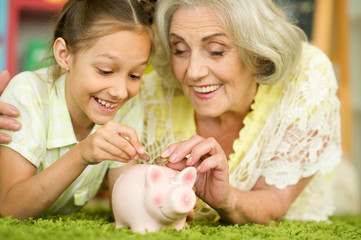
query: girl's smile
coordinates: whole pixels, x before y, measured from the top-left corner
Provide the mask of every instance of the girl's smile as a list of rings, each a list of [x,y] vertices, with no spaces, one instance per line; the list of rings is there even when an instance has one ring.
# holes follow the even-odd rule
[[[113,102],[98,98],[99,97],[93,97],[93,98],[96,102],[99,106],[100,104],[99,108],[103,111],[110,112],[116,111],[118,108],[116,107],[120,104],[119,103]]]
[[[117,111],[130,99],[136,95],[139,91],[142,76],[147,66],[151,45],[149,35],[145,32],[141,32],[122,30],[99,38],[91,47],[77,53],[75,55],[69,54],[69,67],[67,71],[66,86],[66,99],[70,114],[72,119],[74,130],[81,129],[88,131],[96,124],[102,125],[113,119]]]

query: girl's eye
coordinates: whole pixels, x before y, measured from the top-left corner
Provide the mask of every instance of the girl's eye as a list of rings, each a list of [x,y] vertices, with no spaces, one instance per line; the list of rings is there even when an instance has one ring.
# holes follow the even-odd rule
[[[128,76],[132,79],[136,79],[135,80],[141,79],[141,76],[136,75],[132,74],[131,74]]]
[[[98,69],[98,72],[102,75],[106,76],[112,74],[113,72],[112,71],[108,71],[100,69]]]

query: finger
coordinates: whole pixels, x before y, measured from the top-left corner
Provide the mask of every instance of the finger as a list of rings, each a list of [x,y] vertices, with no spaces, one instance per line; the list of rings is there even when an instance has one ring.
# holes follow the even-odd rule
[[[195,214],[193,209],[192,209],[187,216],[186,221],[186,222],[193,221],[195,218]]]
[[[8,84],[10,80],[10,75],[9,73],[6,69],[4,70],[0,73],[0,96]]]
[[[167,167],[177,171],[180,171],[186,168],[187,167],[189,167],[186,164],[186,159],[182,160],[184,161],[180,161],[175,163],[168,162],[166,165]]]
[[[125,158],[119,155],[115,155],[111,153],[110,153],[109,149],[105,150],[104,150],[101,148],[99,148],[99,156],[103,156],[102,157],[98,159],[102,159],[98,162],[100,162],[104,160],[110,160],[120,162],[127,163],[131,160],[127,157],[125,157]]]
[[[176,148],[178,144],[181,144],[179,143],[176,143],[169,145],[166,149],[161,152],[160,156],[163,158],[169,158],[172,154]]]
[[[175,145],[173,152],[170,154],[169,158],[169,162],[173,162],[174,163],[183,160],[187,155],[191,153],[192,149],[198,144],[204,140],[205,139],[197,135],[195,135],[193,136],[187,140],[179,143]]]
[[[113,160],[114,158],[118,158],[125,159],[128,161],[132,160],[134,158],[134,154],[133,156],[130,155],[120,147],[115,145],[110,142],[107,141],[106,144],[98,147],[105,152],[106,152],[112,156],[113,157],[109,160]]]
[[[129,141],[125,138],[122,136],[109,129],[103,129],[102,133],[104,138],[106,141],[106,145],[101,145],[103,150],[105,151],[109,151],[112,155],[127,159],[133,159],[137,157],[138,156],[136,151]]]
[[[5,117],[0,117],[0,129],[3,129],[15,131],[19,130],[21,128],[21,124],[17,121],[13,119]]]
[[[2,133],[0,133],[0,144],[6,144],[11,142],[11,137],[9,135]]]
[[[217,154],[210,157],[209,157],[201,162],[197,168],[196,166],[197,172],[199,174],[207,172],[211,170],[224,170],[228,167],[225,165],[229,163],[225,161],[224,160],[224,156],[221,155],[221,154]]]
[[[198,143],[192,150],[186,164],[189,165],[193,165],[200,160],[219,153],[224,153],[223,149],[221,147],[217,141],[213,138],[208,138]]]
[[[20,114],[19,113],[18,109],[13,106],[10,104],[2,102],[0,102],[0,114],[11,117],[16,117]]]
[[[140,142],[136,132],[134,128],[112,121],[113,122],[109,122],[110,127],[114,130],[114,131],[122,136],[127,138],[129,142],[140,156],[142,160],[149,160],[149,156],[146,152],[146,149]]]

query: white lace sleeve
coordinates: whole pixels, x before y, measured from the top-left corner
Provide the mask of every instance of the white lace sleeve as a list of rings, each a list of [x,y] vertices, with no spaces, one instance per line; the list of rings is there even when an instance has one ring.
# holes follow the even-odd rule
[[[267,183],[282,189],[290,185],[296,184],[300,179],[314,175],[317,172],[326,173],[332,171],[341,158],[340,116],[339,112],[340,104],[336,94],[337,88],[337,84],[332,67],[331,63],[325,55],[319,52],[317,55],[310,56],[308,64],[301,69],[296,69],[293,73],[294,76],[292,81],[285,84],[284,95],[271,116],[273,124],[278,127],[268,128],[274,132],[269,132],[266,136],[273,136],[265,139],[267,141],[262,156],[264,165],[262,174],[265,178]]]

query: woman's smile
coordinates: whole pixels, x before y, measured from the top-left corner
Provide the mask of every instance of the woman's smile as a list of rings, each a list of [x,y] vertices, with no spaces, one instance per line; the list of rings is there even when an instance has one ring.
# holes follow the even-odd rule
[[[223,84],[214,84],[212,85],[192,86],[195,96],[199,98],[199,99],[206,100],[213,98],[221,88],[222,88]]]

